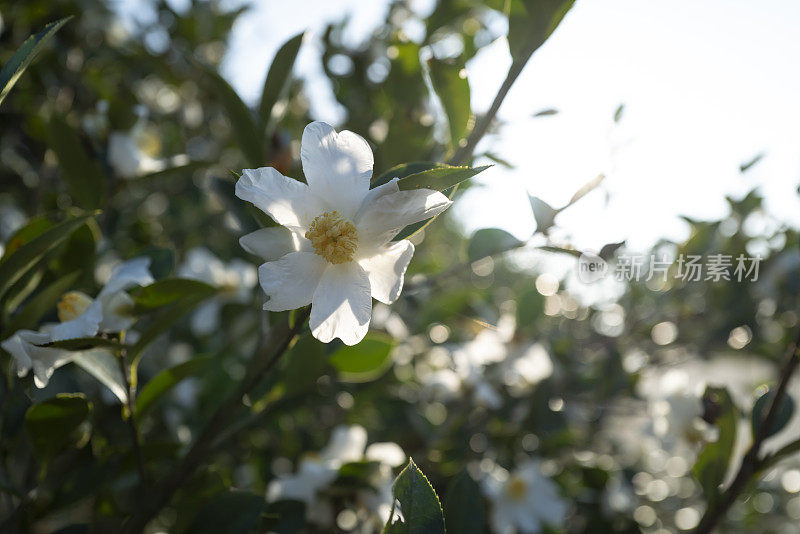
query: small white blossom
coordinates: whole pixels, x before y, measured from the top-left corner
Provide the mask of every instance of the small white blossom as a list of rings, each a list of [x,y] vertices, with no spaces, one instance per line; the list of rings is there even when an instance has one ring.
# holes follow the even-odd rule
[[[559,528],[566,519],[567,504],[560,495],[556,484],[550,479],[543,475],[536,461],[528,460],[510,472],[495,464],[483,481],[482,489],[492,505],[490,520],[493,531],[497,534],[536,534],[543,531],[543,525]]]
[[[371,317],[372,298],[387,304],[394,302],[400,294],[406,269],[415,249],[409,240],[392,241],[402,228],[442,213],[451,203],[443,193],[427,189],[400,191],[396,179],[370,190],[373,156],[367,141],[349,130],[338,133],[328,124],[314,121],[304,129],[301,148],[301,159],[307,183],[285,177],[273,168],[245,169],[236,186],[236,195],[261,209],[284,228],[265,228],[242,237],[240,243],[244,249],[267,260],[259,269],[259,282],[269,298],[263,308],[272,311],[285,311],[311,304],[310,326],[314,337],[326,343],[338,338],[348,345],[358,343],[367,333]]]
[[[160,171],[166,168],[165,161],[153,157],[147,154],[142,148],[145,132],[146,117],[144,112],[139,112],[139,118],[132,128],[126,132],[115,131],[110,133],[108,140],[108,159],[109,163],[117,175],[125,179],[131,179],[144,174]]]
[[[188,252],[185,262],[178,271],[178,277],[197,280],[219,288],[220,292],[205,301],[196,309],[191,318],[191,329],[198,335],[206,335],[217,329],[219,325],[221,309],[225,303],[245,303],[251,300],[251,291],[257,281],[256,269],[250,264],[241,259],[235,258],[226,264],[205,248],[197,247]]]

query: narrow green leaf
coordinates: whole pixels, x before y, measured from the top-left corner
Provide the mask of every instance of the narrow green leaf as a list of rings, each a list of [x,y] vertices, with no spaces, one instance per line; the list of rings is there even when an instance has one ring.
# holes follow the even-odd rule
[[[135,304],[135,312],[141,313],[163,307],[185,298],[205,298],[216,293],[218,289],[205,283],[196,280],[175,278],[167,278],[155,282],[149,286],[138,288],[130,292]]]
[[[206,367],[212,358],[206,354],[202,356],[198,356],[168,369],[163,370],[149,381],[145,385],[139,393],[136,402],[136,416],[143,417],[154,405],[160,399],[181,381],[186,378],[196,374]]]
[[[35,265],[38,260],[47,252],[64,241],[71,234],[97,213],[93,213],[66,220],[50,228],[17,249],[10,255],[6,256],[0,264],[0,300],[10,287]]]
[[[21,247],[40,235],[53,226],[52,222],[44,216],[38,216],[31,220],[12,234],[5,246],[5,250],[0,263],[4,261],[14,252]]]
[[[88,155],[81,141],[79,133],[74,129],[61,117],[53,116],[49,122],[47,135],[49,144],[58,158],[60,171],[68,192],[77,206],[86,209],[93,209],[101,207],[105,194],[105,175],[98,161]]]
[[[778,410],[777,416],[764,437],[769,437],[783,430],[792,418],[795,410],[795,403],[792,397],[786,394]],[[773,388],[764,387],[761,394],[754,404],[751,416],[751,427],[752,435],[755,436],[758,428],[766,416],[771,400],[773,393]]]
[[[735,443],[739,413],[729,394],[725,388],[707,387],[703,399],[704,404],[714,406],[715,410],[719,415],[715,423],[719,430],[719,435],[717,441],[707,444],[698,456],[692,471],[696,479],[700,482],[704,495],[708,501],[713,501],[718,494],[718,487],[722,482],[728,469],[732,456]]]
[[[491,165],[472,167],[462,166],[464,167],[440,165],[440,166],[405,176],[398,181],[398,186],[400,190],[410,190],[422,188],[444,191],[488,169]]]
[[[621,103],[616,109],[614,115],[613,114],[613,119],[615,123],[619,123],[624,113],[625,107],[624,103]]]
[[[449,487],[445,499],[444,514],[448,532],[464,534],[480,534],[484,533],[485,515],[484,503],[480,488],[466,470],[462,470]]]
[[[401,179],[405,177],[435,168],[448,167],[446,164],[434,162],[410,162],[396,165],[378,176],[373,176],[371,183],[372,188],[382,185],[395,178]]]
[[[26,412],[24,426],[30,440],[34,454],[41,463],[46,464],[60,451],[75,441],[75,436],[80,425],[85,421],[91,410],[91,405],[83,394],[60,394],[53,398],[42,401],[30,407]]]
[[[518,62],[525,60],[547,40],[560,23],[573,4],[575,0],[509,0],[509,19],[508,40],[510,53],[513,61]]]
[[[470,239],[467,252],[469,261],[475,261],[482,258],[502,253],[522,246],[524,243],[506,231],[498,228],[485,228],[475,232]]]
[[[347,382],[364,382],[376,379],[383,374],[391,364],[391,352],[395,344],[394,340],[387,335],[371,331],[359,344],[351,346],[343,346],[335,351],[330,358],[330,363],[338,371],[340,380]]]
[[[2,102],[23,73],[41,51],[45,45],[56,32],[68,21],[73,17],[70,16],[48,24],[43,30],[27,39],[0,71],[0,104]]]
[[[190,57],[191,62],[204,74],[203,80],[225,109],[231,124],[233,134],[240,149],[246,157],[248,164],[254,167],[262,166],[265,162],[264,143],[264,134],[258,127],[252,112],[226,80],[212,68]]]
[[[567,207],[572,205],[589,193],[595,189],[602,183],[605,178],[605,174],[600,174],[594,178],[586,183],[574,193],[567,205],[557,211],[561,211]]]
[[[384,529],[384,533],[391,534],[444,534],[445,526],[442,509],[437,494],[425,475],[421,472],[411,458],[408,464],[395,480],[392,489],[393,495],[400,504],[404,522],[393,522],[393,513]]]
[[[764,158],[765,154],[763,153],[759,153],[754,157],[744,163],[740,164],[739,168],[741,173],[746,172],[757,164]]]
[[[18,313],[11,318],[5,330],[8,333],[13,333],[21,329],[34,328],[38,323],[46,314],[55,309],[56,304],[64,293],[69,290],[78,278],[81,273],[76,271],[60,278],[50,284],[33,297],[22,307]]]
[[[68,339],[45,344],[43,347],[54,348],[72,351],[82,351],[97,348],[106,348],[112,350],[120,350],[127,347],[115,340],[99,337],[91,337],[89,338],[80,338]]]
[[[544,117],[552,116],[558,114],[558,110],[554,108],[547,108],[539,111],[533,114],[533,117],[537,118]]]
[[[453,150],[459,147],[459,143],[468,133],[472,116],[470,98],[470,87],[467,79],[465,67],[463,62],[440,61],[432,58],[429,63],[431,80],[433,87],[441,102],[448,120],[450,139],[450,146]]]
[[[283,44],[276,54],[268,71],[261,97],[259,108],[259,114],[264,125],[269,124],[274,105],[285,93],[291,80],[291,73],[301,45],[305,31],[293,37]]]

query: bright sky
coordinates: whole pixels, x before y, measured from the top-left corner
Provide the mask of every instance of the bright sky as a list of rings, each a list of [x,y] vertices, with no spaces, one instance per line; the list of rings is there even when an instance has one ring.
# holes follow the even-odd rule
[[[740,195],[757,185],[766,196],[769,213],[800,226],[800,199],[795,191],[800,180],[800,50],[800,2],[789,0],[670,0],[579,0],[550,40],[536,53],[510,93],[498,116],[506,122],[500,135],[481,144],[515,165],[513,171],[496,167],[484,173],[480,181],[486,186],[469,191],[454,208],[468,230],[490,226],[501,227],[524,239],[535,228],[525,194],[526,190],[558,208],[585,182],[604,171],[608,176],[603,187],[560,216],[558,223],[578,248],[598,249],[605,243],[626,239],[633,250],[643,250],[661,237],[685,238],[688,227],[677,217],[715,218],[726,214],[725,194]],[[350,15],[351,40],[356,43],[384,18],[387,1],[265,0],[237,23],[223,71],[246,100],[255,101],[274,52],[287,39],[307,27],[318,34],[326,23]],[[489,105],[510,63],[506,41],[500,38],[467,66],[475,110],[484,111]],[[320,76],[320,43],[312,39],[304,45],[296,72],[308,80],[315,117],[335,123],[340,117],[327,82]],[[739,172],[739,165],[764,151],[765,158],[744,175]],[[619,103],[626,103],[622,122],[615,128],[611,116]],[[557,107],[559,115],[533,119],[535,111]],[[430,10],[430,1],[414,2],[424,11]]]

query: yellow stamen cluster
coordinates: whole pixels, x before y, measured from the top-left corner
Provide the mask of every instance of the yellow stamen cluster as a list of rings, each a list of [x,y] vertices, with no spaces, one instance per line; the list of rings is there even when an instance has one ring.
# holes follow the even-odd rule
[[[64,294],[61,299],[57,304],[57,313],[60,321],[65,322],[74,319],[83,314],[92,302],[91,298],[85,294],[79,291],[71,291]]]
[[[358,247],[358,234],[354,225],[342,218],[337,211],[332,211],[323,214],[315,218],[305,235],[312,244],[316,254],[321,256],[328,262],[332,264],[341,264],[352,260],[353,255]]]
[[[510,499],[515,500],[520,500],[526,495],[528,491],[528,487],[526,482],[517,476],[513,476],[506,486],[506,492]]]

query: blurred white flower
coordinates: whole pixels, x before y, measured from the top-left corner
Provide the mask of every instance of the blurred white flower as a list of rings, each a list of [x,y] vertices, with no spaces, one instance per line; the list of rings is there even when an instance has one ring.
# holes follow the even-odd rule
[[[196,309],[191,318],[191,329],[198,335],[206,335],[217,329],[219,325],[221,309],[225,303],[247,303],[251,298],[251,291],[257,281],[257,274],[254,267],[243,260],[236,258],[225,264],[205,247],[195,247],[188,252],[185,261],[178,271],[178,277],[197,280],[219,288],[220,292],[205,301]]]
[[[125,290],[138,285],[147,285],[155,281],[149,271],[150,258],[137,258],[120,264],[113,270],[107,283],[94,299],[78,291],[71,291],[65,294],[57,306],[60,323],[43,326],[40,331],[20,330],[0,344],[15,359],[18,376],[22,377],[33,369],[35,386],[42,388],[46,386],[55,369],[88,354],[92,355],[95,351],[106,352],[101,349],[80,352],[37,346],[57,341],[95,336],[99,332],[121,332],[131,327],[135,319],[131,313],[134,302]]]
[[[391,486],[393,480],[392,468],[404,463],[408,457],[397,444],[388,442],[371,444],[367,447],[367,431],[359,425],[335,427],[332,433],[329,443],[317,454],[308,455],[301,459],[296,474],[280,476],[268,485],[266,499],[270,502],[286,499],[300,501],[306,503],[306,520],[323,527],[330,527],[333,521],[333,512],[331,503],[320,493],[337,478],[342,465],[353,462],[368,461],[378,463],[377,473],[372,482],[373,490],[359,490],[357,497],[370,511],[387,520],[392,505]]]
[[[483,481],[482,487],[492,506],[490,520],[493,531],[497,534],[512,534],[516,533],[533,534],[541,532],[544,525],[559,528],[566,518],[567,504],[559,494],[557,484],[542,474],[537,462],[528,459],[511,473],[498,465],[494,465]]]
[[[145,128],[146,122],[146,115],[140,111],[136,124],[127,132],[110,132],[108,140],[108,160],[115,173],[122,178],[129,179],[145,174],[159,171],[166,168],[165,161],[148,155],[143,146],[146,140]]]
[[[394,302],[401,292],[405,271],[415,249],[409,240],[390,242],[403,227],[442,213],[452,203],[440,192],[427,189],[400,191],[396,179],[370,190],[373,162],[372,150],[364,139],[350,131],[336,132],[330,125],[314,121],[305,128],[302,139],[301,158],[307,184],[284,176],[273,168],[245,169],[236,186],[236,195],[243,200],[251,202],[284,228],[265,228],[241,237],[240,244],[248,251],[267,260],[259,269],[260,284],[269,298],[263,308],[272,311],[284,311],[312,304],[310,327],[315,338],[327,343],[338,337],[347,345],[358,343],[367,333],[371,317],[372,298],[388,304]]]

